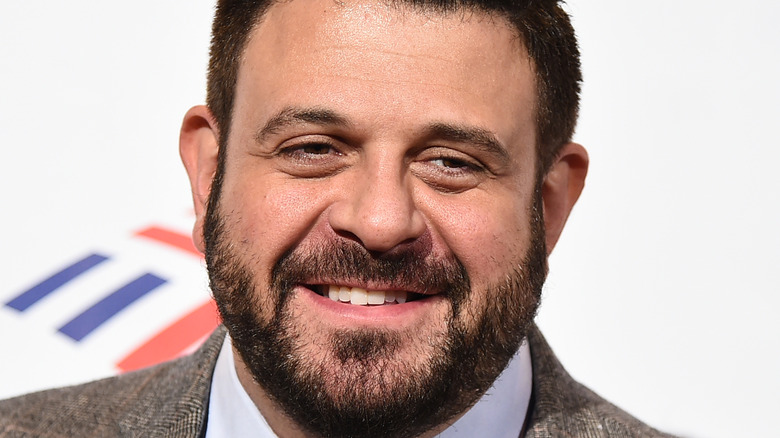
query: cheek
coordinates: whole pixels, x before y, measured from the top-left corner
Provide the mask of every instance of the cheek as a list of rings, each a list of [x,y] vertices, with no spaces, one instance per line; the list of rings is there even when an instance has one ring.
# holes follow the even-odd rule
[[[531,234],[529,209],[530,197],[514,195],[510,196],[480,196],[476,199],[442,203],[434,211],[435,218],[433,222],[446,247],[462,261],[469,275],[474,288],[479,289],[502,280],[511,269],[520,263],[530,245]]]
[[[234,243],[255,272],[269,274],[272,267],[284,252],[297,245],[315,225],[328,203],[314,187],[273,177],[256,175],[255,177],[247,177],[233,180],[224,191],[221,208],[226,215],[231,218],[232,234]]]

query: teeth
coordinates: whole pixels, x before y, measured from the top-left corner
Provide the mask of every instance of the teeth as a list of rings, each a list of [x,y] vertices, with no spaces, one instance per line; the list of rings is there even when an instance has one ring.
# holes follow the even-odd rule
[[[380,291],[368,291],[367,296],[367,304],[372,305],[379,305],[384,304],[386,300],[384,292]]]
[[[349,302],[350,300],[350,289],[345,287],[341,287],[339,291],[339,301],[344,302]]]
[[[350,298],[350,303],[354,305],[368,305],[367,290],[360,288],[352,288]]]
[[[355,305],[381,305],[387,303],[405,303],[407,300],[407,292],[403,291],[384,291],[368,290],[361,288],[342,287],[331,285],[328,288],[327,296],[333,301],[338,301]]]

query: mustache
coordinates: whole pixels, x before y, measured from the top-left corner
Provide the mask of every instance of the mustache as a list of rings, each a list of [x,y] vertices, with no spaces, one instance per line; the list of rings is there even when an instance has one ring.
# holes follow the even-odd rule
[[[338,239],[303,248],[298,246],[283,254],[275,264],[271,272],[273,289],[283,294],[289,294],[296,285],[330,281],[349,281],[361,284],[379,284],[390,285],[395,289],[424,293],[433,293],[444,294],[453,301],[453,307],[466,299],[471,289],[468,274],[462,263],[454,256],[435,258],[430,257],[430,252],[414,244],[397,248],[390,252],[375,255],[357,242],[347,239]],[[276,303],[280,305],[285,301],[286,295]]]

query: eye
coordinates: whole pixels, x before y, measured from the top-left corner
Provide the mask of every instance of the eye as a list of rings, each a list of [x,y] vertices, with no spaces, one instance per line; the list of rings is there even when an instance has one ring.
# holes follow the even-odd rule
[[[324,155],[330,153],[332,150],[332,146],[328,144],[324,143],[314,143],[310,144],[306,144],[299,147],[300,152],[308,154],[317,155]]]
[[[288,158],[302,160],[306,160],[311,159],[316,160],[332,154],[338,155],[339,153],[331,143],[317,141],[319,142],[310,142],[294,144],[283,148],[280,150],[279,154]]]
[[[434,147],[426,150],[419,154],[412,166],[412,172],[427,184],[437,190],[450,193],[458,193],[476,187],[489,176],[489,171],[478,160],[467,154],[450,148]]]
[[[431,164],[445,168],[455,170],[469,171],[470,170],[476,171],[479,170],[479,167],[473,164],[463,160],[456,158],[446,157],[443,157],[430,160]]]
[[[311,136],[315,138],[300,138],[281,145],[276,154],[279,169],[293,176],[305,178],[319,178],[329,176],[339,172],[348,164],[348,158],[341,145],[330,139]]]

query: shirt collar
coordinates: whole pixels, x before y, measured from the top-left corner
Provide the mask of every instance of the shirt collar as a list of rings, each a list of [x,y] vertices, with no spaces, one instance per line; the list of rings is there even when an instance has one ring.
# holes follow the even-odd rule
[[[214,438],[252,436],[260,438],[275,438],[276,436],[239,381],[235,368],[230,336],[227,334],[218,357],[212,379],[211,391],[209,401],[208,418],[205,438]]]
[[[529,346],[524,342],[507,367],[475,405],[453,424],[436,437],[441,438],[464,438],[484,435],[486,431],[490,431],[490,436],[497,438],[517,438],[523,427],[530,399],[532,387],[532,369]],[[213,376],[209,404],[206,438],[214,438],[230,436],[255,436],[261,438],[277,438],[274,433],[258,410],[238,379],[229,335],[227,335],[218,358]]]

